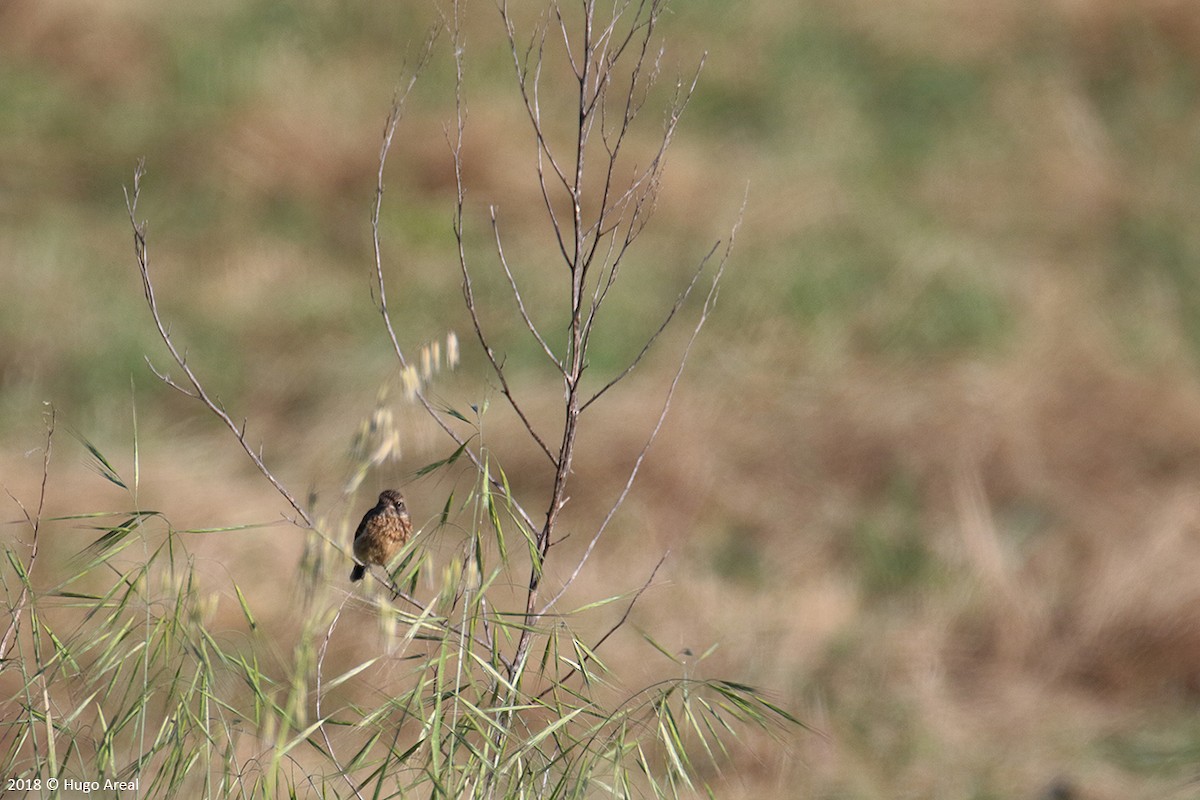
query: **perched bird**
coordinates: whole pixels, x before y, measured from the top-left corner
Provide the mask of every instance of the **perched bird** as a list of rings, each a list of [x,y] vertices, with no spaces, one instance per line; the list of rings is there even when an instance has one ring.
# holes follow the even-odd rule
[[[364,577],[368,564],[386,565],[410,537],[412,529],[411,521],[402,495],[396,490],[385,490],[379,496],[377,504],[365,514],[356,531],[353,543],[353,554],[356,561],[350,576],[350,581],[359,581]]]

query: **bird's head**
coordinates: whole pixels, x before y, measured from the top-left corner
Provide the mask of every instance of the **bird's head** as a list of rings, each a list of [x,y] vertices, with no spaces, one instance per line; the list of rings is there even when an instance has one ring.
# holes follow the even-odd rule
[[[402,496],[397,490],[386,490],[380,493],[378,504],[386,513],[393,513],[406,514],[407,510]]]

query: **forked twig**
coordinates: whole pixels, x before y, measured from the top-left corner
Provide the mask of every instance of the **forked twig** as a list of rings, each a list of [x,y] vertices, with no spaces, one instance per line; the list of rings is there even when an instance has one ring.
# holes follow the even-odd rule
[[[555,596],[541,608],[541,615],[549,612],[579,575],[617,511],[622,506],[632,487],[649,450],[662,428],[694,343],[707,320],[716,302],[720,283],[745,212],[746,202],[744,197],[741,210],[728,238],[725,249],[713,277],[699,317],[681,354],[677,368],[667,391],[658,418],[637,456],[627,478],[624,486],[587,546],[580,560]],[[713,255],[711,250],[705,261]]]
[[[605,393],[634,370],[658,338],[670,324],[691,293],[700,276],[721,243],[717,242],[701,260],[688,284],[681,292],[658,328],[654,331],[643,345],[640,351],[626,367],[592,395],[581,407],[581,412],[585,410]]]
[[[591,653],[595,652],[618,630],[627,622],[635,605],[644,593],[650,586],[658,572],[669,556],[670,550],[664,552],[646,580],[634,594],[621,617],[588,649]],[[557,680],[536,696],[539,700],[563,684],[582,669],[589,657],[586,653],[581,656],[578,665],[572,667],[562,678]]]
[[[556,458],[522,409],[513,392],[505,374],[503,361],[499,359],[489,342],[484,330],[475,302],[473,287],[469,271],[466,266],[465,252],[460,235],[459,240],[460,264],[463,281],[463,291],[465,301],[474,331],[482,349],[500,383],[501,392],[519,418],[529,434],[553,465],[557,464]],[[532,322],[524,311],[523,302],[514,281],[512,286],[523,316],[536,337],[543,345],[553,361],[563,370],[561,364],[545,344]],[[507,274],[508,269],[498,237],[497,245]]]
[[[527,328],[538,343],[548,358],[555,366],[561,374],[566,374],[566,369],[544,338],[531,318],[527,310],[504,251],[502,239],[499,228],[495,206],[489,208],[497,255],[518,306],[519,311]]]
[[[133,192],[125,191],[126,203],[134,237],[135,253],[141,276],[145,296],[157,330],[173,359],[186,378],[190,388],[183,386],[165,373],[159,372],[147,358],[148,365],[160,380],[184,394],[200,401],[227,426],[260,473],[265,477],[296,512],[306,527],[312,528],[312,520],[304,508],[266,465],[260,448],[257,452],[248,442],[245,433],[245,419],[239,427],[219,402],[211,398],[187,361],[186,354],[179,351],[159,311],[149,271],[149,258],[145,231],[146,223],[137,221],[136,212],[145,165],[144,159],[139,159],[134,173]]]

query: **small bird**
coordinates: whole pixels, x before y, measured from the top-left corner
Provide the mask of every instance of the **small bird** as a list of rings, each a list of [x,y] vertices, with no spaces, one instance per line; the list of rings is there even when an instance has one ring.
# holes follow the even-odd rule
[[[353,543],[353,553],[356,563],[349,578],[352,582],[362,580],[369,564],[386,565],[396,553],[409,539],[412,529],[411,521],[402,495],[396,490],[384,490],[379,496],[377,504],[365,514],[356,531]]]

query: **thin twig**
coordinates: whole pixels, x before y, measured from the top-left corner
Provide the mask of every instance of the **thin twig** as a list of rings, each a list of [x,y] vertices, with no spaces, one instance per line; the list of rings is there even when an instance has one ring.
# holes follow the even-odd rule
[[[626,623],[635,605],[654,580],[655,576],[670,554],[669,550],[664,552],[646,580],[634,594],[621,617],[591,646],[589,652],[594,653],[619,629]],[[580,671],[589,658],[588,654],[584,653],[581,657],[578,665],[574,666],[561,678],[545,689],[537,696],[539,700],[552,691],[560,687],[575,674]]]
[[[498,362],[492,350],[487,344],[482,332],[469,288],[469,276],[464,275],[464,285],[467,286],[468,305],[475,328],[489,360],[501,384],[502,392],[530,435],[550,461],[553,466],[556,462],[554,455],[519,405],[510,387],[504,372],[502,363]],[[565,375],[565,369],[540,333],[526,310],[523,299],[514,277],[508,265],[499,231],[494,205],[491,209],[491,219],[498,256],[517,303],[519,311],[528,329],[551,361]]]
[[[649,449],[657,437],[667,416],[671,403],[694,343],[714,307],[718,293],[719,286],[739,228],[745,212],[746,202],[745,198],[739,215],[732,229],[723,254],[713,277],[698,320],[681,355],[680,360],[667,392],[657,420],[636,459],[627,478],[625,485],[586,548],[580,560],[557,594],[539,612],[545,614],[553,607],[577,578],[603,534],[628,495]]]
[[[660,325],[650,336],[634,359],[620,372],[588,399],[581,407],[581,412],[585,410],[605,393],[635,369],[657,339],[670,324],[691,293],[698,280],[720,243],[718,241],[701,260],[690,281],[678,296]]]
[[[588,230],[595,236],[587,259],[590,263],[604,235],[606,219],[612,210],[624,207],[624,203],[642,181],[637,180],[623,193],[623,197],[610,207],[609,198],[619,153],[631,125],[644,103],[649,89],[657,75],[657,69],[653,70],[645,88],[642,92],[642,102],[636,102],[635,98],[638,94],[638,82],[642,72],[647,51],[657,20],[657,12],[653,9],[646,23],[640,52],[631,71],[622,120],[614,138],[614,144],[609,145],[609,135],[605,129],[605,122],[607,115],[607,102],[598,102],[601,119],[601,139],[608,156],[602,195],[594,224]],[[609,75],[613,66],[633,39],[638,27],[632,25],[626,36],[612,55],[604,59],[604,72]],[[605,41],[609,39],[615,27],[618,14],[614,14],[614,18],[602,36]],[[597,91],[593,102],[602,101],[606,92]],[[669,142],[670,132],[663,140]]]
[[[433,616],[428,606],[412,595],[399,587],[390,577],[382,578],[376,575],[374,571],[368,571],[370,575],[377,580],[391,593],[393,600],[399,599],[403,600],[420,612],[415,619],[424,619],[441,631],[461,638],[466,636],[465,631],[449,621],[449,617]],[[492,651],[495,644],[485,632],[484,636],[471,635],[471,641]],[[501,654],[496,653],[498,660],[507,667],[509,662]]]
[[[518,85],[535,138],[536,168],[542,200],[561,254],[568,262],[570,258],[563,230],[555,210],[546,178],[545,161],[549,161],[561,187],[569,197],[571,193],[571,186],[549,145],[541,123],[540,90],[541,73],[544,62],[544,49],[548,24],[539,25],[531,39],[522,62],[516,46],[514,25],[507,14],[507,4],[498,6],[507,32]],[[561,13],[556,4],[555,11],[562,26]],[[567,46],[568,59],[572,58],[568,41]],[[538,43],[534,59],[534,41]]]
[[[661,177],[665,169],[667,151],[674,138],[679,123],[694,94],[707,57],[707,52],[701,58],[689,82],[677,81],[675,96],[669,108],[667,119],[658,149],[645,168],[636,175],[622,195],[613,201],[609,208],[622,210],[621,219],[607,228],[602,227],[608,211],[597,217],[596,240],[620,227],[626,209],[632,202],[633,210],[626,222],[625,244],[622,248],[622,253],[645,228],[655,207]],[[621,145],[632,119],[640,109],[639,105],[626,111],[627,121],[623,122],[614,145],[608,148],[611,160],[610,165],[614,165]]]
[[[317,719],[323,719],[322,708],[323,695],[322,682],[324,672],[323,668],[330,641],[340,619],[344,605],[339,606],[325,633],[319,649],[315,672],[315,687],[314,710]],[[343,777],[350,789],[359,800],[365,800],[348,771],[338,758],[333,743],[328,735],[327,725],[323,723],[319,727],[328,754],[339,774]]]
[[[538,56],[535,62],[534,77],[532,85],[533,93],[530,93],[528,80],[529,70],[529,56],[532,52],[532,42],[526,53],[526,62],[522,65],[515,36],[515,27],[508,12],[507,2],[500,2],[497,6],[505,26],[516,72],[518,86],[528,114],[533,122],[538,145],[550,160],[551,166],[564,188],[569,192],[571,188],[570,182],[550,150],[540,125],[541,116],[537,96],[540,74],[544,41],[544,28],[537,37],[539,41]],[[572,70],[579,74],[572,57]]]
[[[408,367],[394,329],[388,309],[385,282],[383,278],[382,253],[380,238],[380,219],[384,189],[384,170],[397,126],[402,116],[405,103],[429,59],[441,29],[439,25],[432,28],[426,38],[424,49],[406,85],[396,91],[384,128],[384,135],[379,154],[376,189],[371,218],[372,236],[379,310],[383,318],[388,335],[402,367]]]
[[[174,360],[186,377],[191,389],[183,387],[168,376],[155,370],[155,374],[166,383],[187,395],[199,400],[228,427],[258,470],[274,487],[296,512],[306,527],[312,528],[312,520],[304,508],[266,465],[260,448],[257,452],[248,442],[245,435],[245,420],[239,427],[220,403],[211,398],[198,378],[187,362],[186,353],[180,353],[160,315],[149,271],[149,257],[145,233],[146,223],[137,221],[136,210],[145,169],[144,159],[139,159],[134,175],[132,194],[126,189],[126,204],[134,236],[135,254],[141,275],[145,297],[159,334]]]
[[[527,431],[552,464],[556,464],[555,456],[546,444],[522,409],[513,392],[505,374],[503,361],[499,359],[488,341],[483,329],[483,325],[476,307],[471,277],[467,265],[462,237],[459,235],[460,266],[463,282],[464,297],[476,336],[493,370],[500,382],[501,392],[520,419]],[[540,342],[552,361],[563,371],[561,363],[555,357],[538,332],[534,324],[525,311],[522,298],[508,269],[500,241],[493,208],[492,220],[500,259],[511,285],[523,317],[536,339]]]
[[[557,368],[559,372],[565,374],[566,370],[562,363],[554,353],[538,329],[528,313],[514,276],[508,264],[500,234],[495,205],[490,207],[490,215],[498,257],[517,303],[519,311],[528,329],[551,361]]]

